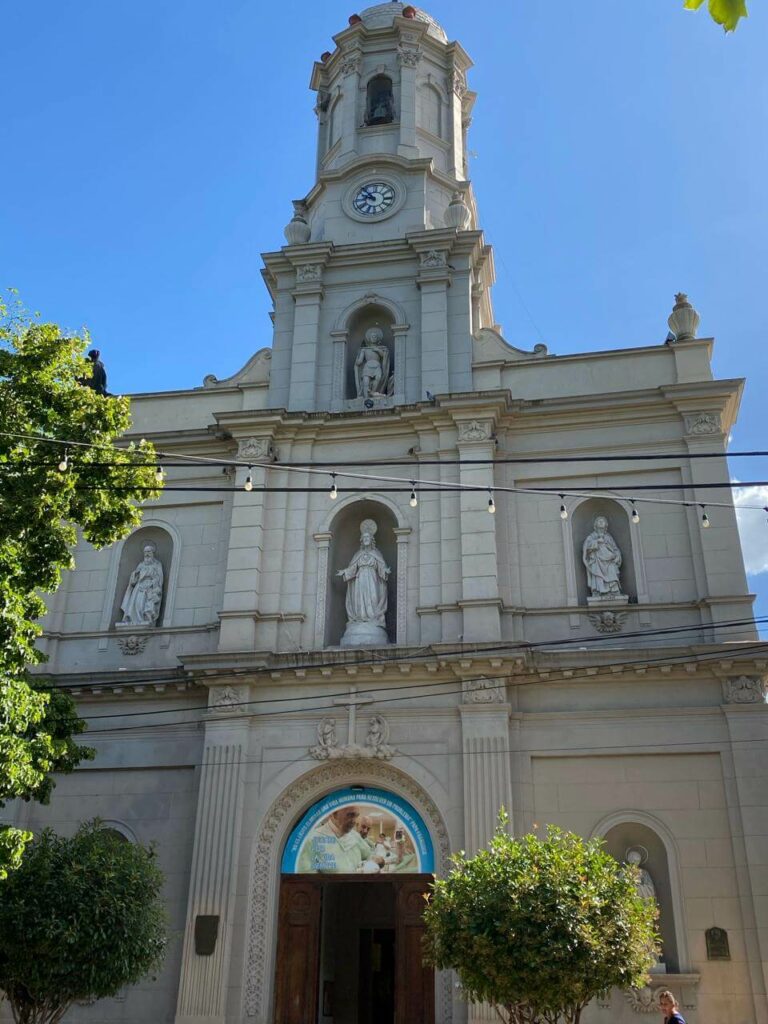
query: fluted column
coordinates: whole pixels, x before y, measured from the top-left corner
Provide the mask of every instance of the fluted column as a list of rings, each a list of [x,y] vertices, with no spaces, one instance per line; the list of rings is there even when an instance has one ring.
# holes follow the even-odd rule
[[[510,706],[506,703],[505,682],[497,679],[480,680],[474,679],[465,683],[464,701],[460,709],[462,728],[464,787],[464,848],[470,856],[487,845],[495,830],[499,812],[502,807],[508,812],[511,824],[513,811],[512,798],[509,722]],[[468,1011],[469,1024],[487,1024],[498,1021],[498,1016],[490,1006],[483,1004],[470,1004]]]
[[[211,718],[206,724],[205,744],[201,769],[194,846],[177,1011],[175,1024],[224,1024],[225,1020],[238,855],[241,829],[243,789],[248,737],[248,719],[243,716],[241,704],[248,699],[248,687],[237,688],[225,685],[212,689],[210,694]]]

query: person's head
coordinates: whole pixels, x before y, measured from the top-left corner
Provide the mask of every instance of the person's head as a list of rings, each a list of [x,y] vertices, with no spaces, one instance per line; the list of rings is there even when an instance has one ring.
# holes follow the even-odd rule
[[[608,518],[602,515],[598,515],[595,519],[593,525],[595,530],[599,532],[605,532],[608,527]]]
[[[144,562],[148,562],[153,560],[155,555],[156,549],[154,545],[149,543],[144,546],[143,551]]]
[[[331,820],[340,834],[345,834],[351,831],[354,826],[359,814],[358,808],[353,805],[348,805],[333,812],[330,816]]]
[[[640,866],[642,859],[642,854],[640,850],[636,848],[630,848],[626,854],[626,862],[631,865],[638,867]]]
[[[660,1008],[666,1017],[669,1017],[678,1010],[678,1003],[672,992],[667,989],[663,989],[658,996],[658,1000]]]
[[[383,842],[382,843],[386,841],[387,837],[385,833],[381,832],[379,835],[379,842]]]
[[[369,344],[379,344],[382,342],[384,335],[382,330],[377,327],[372,327],[367,330],[365,334],[365,341]]]
[[[368,835],[372,827],[372,821],[368,816],[362,815],[359,819],[356,826],[359,833],[363,838],[367,838]]]
[[[93,362],[98,361],[100,357],[100,351],[96,349],[90,349],[87,354],[88,358]]]

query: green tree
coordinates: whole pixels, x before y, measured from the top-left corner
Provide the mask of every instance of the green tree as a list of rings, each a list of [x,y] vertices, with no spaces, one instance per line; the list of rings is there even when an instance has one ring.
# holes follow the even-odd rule
[[[504,815],[488,848],[470,859],[458,854],[447,878],[435,881],[426,909],[426,957],[436,968],[456,970],[468,1000],[494,1005],[501,1020],[514,1024],[577,1024],[584,1006],[603,991],[641,984],[654,959],[658,941],[655,927],[656,907],[637,895],[636,869],[620,864],[603,849],[600,840],[586,840],[550,826],[545,839],[530,834],[517,841],[506,832]]]
[[[48,801],[53,785],[51,773],[70,771],[92,752],[73,741],[84,727],[68,694],[34,684],[27,669],[46,660],[36,646],[45,605],[41,593],[53,592],[60,582],[62,570],[73,568],[72,551],[79,527],[85,539],[97,546],[111,544],[140,523],[141,511],[136,502],[160,494],[151,462],[156,457],[150,444],[116,447],[115,442],[130,425],[129,402],[124,398],[103,397],[81,382],[90,378],[89,365],[83,356],[88,337],[65,337],[56,325],[41,323],[0,299],[0,805],[14,797]],[[18,864],[30,833],[7,827],[0,829],[0,878]],[[66,449],[50,441],[70,441]]]
[[[166,944],[164,909],[160,895],[163,877],[155,862],[154,850],[131,843],[94,822],[83,825],[71,839],[59,836],[49,829],[42,831],[26,849],[20,867],[0,882],[0,989],[8,999],[16,1024],[57,1024],[74,1001],[89,1001],[114,995],[123,987],[137,982],[161,966]]]
[[[740,19],[748,16],[746,0],[707,0],[710,14],[715,21],[722,26],[726,32],[735,30]],[[684,5],[685,9],[697,10],[704,4],[705,0],[685,0]]]

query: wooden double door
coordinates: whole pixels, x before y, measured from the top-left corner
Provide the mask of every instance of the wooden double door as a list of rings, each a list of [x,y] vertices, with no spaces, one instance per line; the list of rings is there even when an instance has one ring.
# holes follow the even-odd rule
[[[424,898],[432,879],[432,875],[386,876],[346,875],[286,875],[281,878],[275,988],[274,1024],[434,1024],[434,971],[422,963],[422,951]]]

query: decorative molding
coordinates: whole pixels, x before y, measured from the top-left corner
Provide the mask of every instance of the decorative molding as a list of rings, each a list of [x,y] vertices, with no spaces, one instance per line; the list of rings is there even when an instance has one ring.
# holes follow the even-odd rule
[[[397,52],[397,59],[401,67],[416,68],[420,62],[422,54],[419,48],[400,45]]]
[[[444,250],[433,250],[435,249],[420,254],[420,266],[428,268],[441,268],[447,266],[447,252]]]
[[[395,644],[404,646],[407,642],[407,590],[408,556],[409,547],[408,540],[412,530],[407,527],[396,527],[393,531],[396,537],[397,553],[396,608],[396,631]]]
[[[322,277],[322,266],[319,264],[302,264],[297,267],[296,276],[298,283],[306,283],[319,282]]]
[[[722,426],[720,414],[711,412],[695,412],[684,416],[685,433],[688,435],[702,435],[720,433],[722,432]]]
[[[604,634],[617,633],[623,629],[627,616],[627,612],[618,612],[610,610],[605,610],[601,612],[591,613],[588,616],[590,622],[597,631]]]
[[[317,760],[356,759],[370,759],[389,760],[398,752],[389,743],[389,725],[382,716],[376,715],[370,719],[365,742],[361,747],[352,737],[346,745],[339,745],[336,734],[336,720],[332,718],[323,718],[317,728],[318,744],[309,748],[309,755]]]
[[[467,680],[463,687],[463,702],[471,704],[502,704],[506,702],[506,681],[502,679],[492,679],[480,678]]]
[[[766,702],[766,681],[760,677],[741,676],[735,679],[727,679],[723,681],[723,690],[724,702],[728,704],[760,704]]]
[[[466,77],[464,73],[455,67],[449,75],[449,84],[450,88],[456,95],[459,99],[463,99],[467,91],[467,86]]]
[[[149,635],[144,635],[130,634],[132,635],[118,637],[117,643],[121,651],[124,656],[134,656],[143,652],[149,640]]]
[[[209,690],[209,707],[213,710],[220,713],[229,711],[234,708],[242,712],[242,705],[246,703],[248,695],[247,688],[243,687],[240,688],[228,685],[221,687],[214,687]]]
[[[270,439],[266,438],[245,438],[238,441],[237,461],[243,461],[265,459],[269,458],[272,454],[272,448]]]
[[[358,759],[330,762],[299,778],[280,795],[264,816],[255,842],[251,872],[248,945],[245,969],[245,1016],[266,1021],[269,1015],[265,1003],[269,985],[267,973],[272,961],[267,949],[274,944],[274,931],[268,926],[274,917],[277,891],[270,892],[272,883],[278,880],[282,841],[299,812],[319,796],[344,783],[368,781],[376,785],[389,785],[413,801],[430,826],[439,856],[437,870],[445,870],[450,854],[448,833],[437,806],[421,786],[393,766],[378,762],[374,770],[371,760]],[[441,1024],[453,1024],[453,1007],[450,992],[450,971],[443,976],[443,1000]]]
[[[486,421],[472,420],[472,421],[461,423],[459,427],[458,438],[459,441],[480,441],[489,440],[492,435],[492,425],[490,421]]]
[[[645,986],[641,988],[632,988],[625,990],[624,994],[631,1007],[635,1012],[648,1014],[661,1012],[658,1001],[658,994],[661,990],[663,986],[659,985],[658,987]]]
[[[359,51],[352,51],[341,58],[340,68],[342,76],[347,77],[354,74],[359,74],[361,66],[361,55]]]

